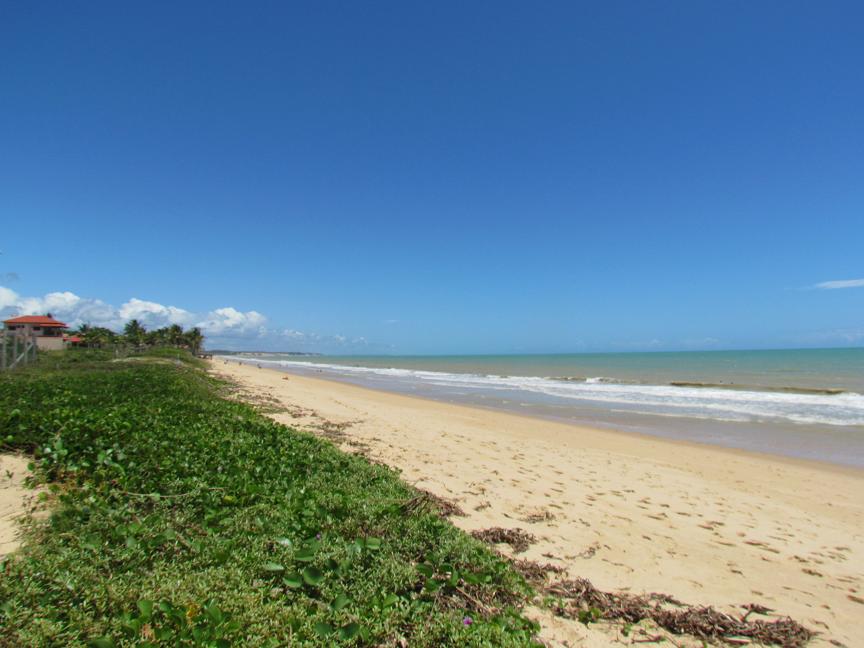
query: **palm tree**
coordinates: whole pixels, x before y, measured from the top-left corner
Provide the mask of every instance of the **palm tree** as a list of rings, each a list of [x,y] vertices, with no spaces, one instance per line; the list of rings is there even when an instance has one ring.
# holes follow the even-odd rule
[[[168,329],[164,327],[148,332],[146,335],[146,341],[149,346],[166,346],[168,343]]]
[[[169,327],[168,332],[168,339],[169,343],[173,346],[179,347],[184,344],[184,332],[182,327],[178,324],[174,324]]]
[[[185,333],[185,339],[192,353],[197,355],[200,351],[204,339],[204,335],[198,327],[194,327]]]
[[[81,326],[81,332],[87,346],[100,348],[107,344],[116,343],[117,335],[112,331],[104,327],[92,327],[88,325]]]
[[[136,319],[132,319],[124,326],[124,334],[129,344],[131,344],[137,348],[140,348],[144,344],[146,333],[145,327]]]

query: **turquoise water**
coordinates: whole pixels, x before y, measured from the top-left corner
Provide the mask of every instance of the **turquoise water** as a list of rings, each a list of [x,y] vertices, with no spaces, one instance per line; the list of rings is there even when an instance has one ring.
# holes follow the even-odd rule
[[[668,384],[674,382],[696,382],[710,384],[730,384],[762,388],[838,389],[864,393],[864,348],[837,349],[630,353],[530,355],[399,356],[320,356],[297,358],[311,363],[384,368],[395,368],[458,373],[516,376],[586,378],[603,378],[649,384]]]
[[[864,349],[798,350],[487,356],[299,356],[275,353],[235,354],[235,359],[291,372],[339,380],[374,388],[452,402],[499,409],[575,423],[609,427],[648,434],[864,467]]]

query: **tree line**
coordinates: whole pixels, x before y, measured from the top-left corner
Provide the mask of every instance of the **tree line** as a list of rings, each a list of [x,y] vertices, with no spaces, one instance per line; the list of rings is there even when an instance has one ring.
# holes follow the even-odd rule
[[[89,347],[100,348],[119,345],[132,346],[136,348],[159,347],[168,347],[185,348],[196,354],[200,352],[205,338],[199,327],[193,327],[187,330],[177,324],[148,331],[138,319],[132,319],[125,326],[122,333],[117,333],[105,327],[92,326],[85,324],[70,334],[82,337],[82,343]]]

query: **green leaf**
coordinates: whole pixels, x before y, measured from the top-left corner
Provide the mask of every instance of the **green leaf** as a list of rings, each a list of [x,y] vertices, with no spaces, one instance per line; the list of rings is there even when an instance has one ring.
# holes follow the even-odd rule
[[[102,638],[97,638],[90,641],[89,644],[92,648],[115,648],[115,644],[113,640],[109,637],[100,637]]]
[[[294,558],[295,560],[303,562],[311,562],[314,558],[315,554],[315,550],[311,548],[305,548],[295,553]]]
[[[367,549],[372,550],[380,550],[382,542],[380,538],[370,537],[366,539],[366,545]]]
[[[142,627],[143,623],[142,619],[135,618],[124,622],[124,627],[133,635],[137,635]]]
[[[217,625],[221,624],[224,619],[223,613],[219,607],[214,604],[212,604],[205,609],[205,613],[212,622]]]
[[[333,633],[334,629],[332,625],[327,623],[322,622],[318,622],[314,624],[314,629],[317,634],[322,637],[326,637]]]
[[[310,566],[303,570],[302,575],[304,581],[308,584],[313,586],[318,584],[323,578],[324,574],[318,569],[314,567]]]
[[[395,594],[391,593],[382,600],[381,607],[386,608],[391,606],[395,604],[400,598]]]
[[[301,575],[297,572],[293,572],[283,578],[283,582],[287,587],[295,589],[303,587],[303,580]]]
[[[149,600],[139,600],[137,604],[140,614],[140,618],[146,621],[149,620],[152,615],[154,605],[153,601]]]
[[[440,581],[432,579],[428,579],[425,584],[425,590],[430,593],[436,592],[440,588],[442,584]]]
[[[434,574],[434,569],[431,564],[425,563],[421,563],[416,566],[417,571],[428,578]]]
[[[271,573],[280,573],[285,571],[285,567],[279,563],[271,562],[266,562],[263,567],[264,571]]]
[[[334,612],[338,612],[344,608],[351,601],[344,593],[340,593],[336,598],[331,605],[331,607]]]
[[[349,640],[356,636],[359,632],[360,628],[359,624],[355,623],[350,623],[340,628],[339,635],[342,640]]]

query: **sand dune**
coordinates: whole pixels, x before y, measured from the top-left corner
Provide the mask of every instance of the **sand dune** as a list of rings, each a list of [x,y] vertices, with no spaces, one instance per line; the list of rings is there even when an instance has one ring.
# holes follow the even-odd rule
[[[497,526],[524,529],[538,538],[520,557],[561,565],[570,577],[587,577],[599,588],[612,591],[663,592],[688,603],[711,605],[739,613],[742,604],[759,603],[822,633],[811,645],[864,646],[864,473],[849,469],[561,424],[514,415],[423,400],[232,363],[215,360],[212,368],[237,380],[258,399],[270,399],[284,410],[271,415],[283,423],[317,432],[339,430],[337,442],[401,470],[406,481],[456,502],[468,515],[451,519],[467,531]],[[614,627],[584,626],[542,614],[545,638],[558,645],[602,645],[625,640]]]

